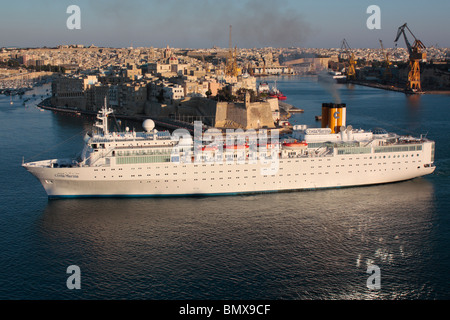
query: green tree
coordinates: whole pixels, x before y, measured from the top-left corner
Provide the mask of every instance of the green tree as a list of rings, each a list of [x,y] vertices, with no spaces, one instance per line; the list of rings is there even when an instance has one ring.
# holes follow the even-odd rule
[[[218,101],[222,101],[233,102],[237,100],[236,96],[232,95],[228,89],[229,88],[223,88],[219,90],[217,95],[216,98]]]

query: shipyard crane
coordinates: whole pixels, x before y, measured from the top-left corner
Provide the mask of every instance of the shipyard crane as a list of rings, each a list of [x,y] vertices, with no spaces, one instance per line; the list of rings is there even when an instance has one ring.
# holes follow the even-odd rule
[[[408,80],[407,89],[414,92],[421,91],[420,72],[420,61],[426,59],[426,53],[421,51],[426,48],[422,42],[416,38],[409,28],[406,23],[401,26],[398,29],[397,35],[394,41],[396,43],[401,35],[403,35],[407,48],[409,54],[410,70],[408,74]],[[405,29],[414,37],[414,42],[412,46],[408,40]]]
[[[251,77],[252,76],[254,75],[254,69],[251,63],[249,62],[247,67],[247,71]]]
[[[368,66],[372,65],[371,64],[370,58],[372,54],[372,53],[370,50],[367,55],[366,61],[365,65]]]
[[[229,52],[227,61],[226,66],[226,74],[229,76],[234,76],[234,77],[238,76],[238,70],[236,58],[237,56],[237,50],[236,46],[233,54],[232,43],[232,27],[230,24],[229,29]]]
[[[346,40],[347,39],[343,39],[341,47],[346,57],[346,61],[348,59],[349,66],[346,70],[346,74],[347,78],[352,80],[356,78],[356,73],[355,69],[356,63],[354,54],[351,49]]]
[[[389,80],[392,78],[392,74],[390,68],[391,63],[389,59],[389,53],[384,49],[383,44],[381,39],[379,39],[380,44],[383,55],[384,56],[385,66],[384,74],[383,75],[385,80]]]

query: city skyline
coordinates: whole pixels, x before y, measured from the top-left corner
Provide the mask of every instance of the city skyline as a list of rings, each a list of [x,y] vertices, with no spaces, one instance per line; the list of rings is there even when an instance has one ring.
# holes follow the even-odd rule
[[[340,47],[342,39],[346,39],[352,48],[378,48],[380,38],[386,47],[394,47],[394,40],[399,26],[406,22],[416,36],[427,46],[450,47],[450,39],[440,30],[448,30],[450,23],[446,16],[450,8],[450,3],[444,1],[434,0],[428,2],[426,7],[417,0],[392,3],[384,0],[374,1],[356,1],[352,0],[341,2],[326,0],[315,3],[289,0],[281,1],[260,1],[254,0],[221,2],[204,0],[194,0],[188,3],[177,0],[169,0],[163,2],[136,0],[126,2],[98,0],[93,2],[83,1],[57,1],[42,0],[36,1],[24,0],[19,3],[9,2],[4,4],[0,17],[2,32],[0,47],[53,47],[58,45],[71,44],[95,45],[105,47],[157,47],[194,48],[229,47],[229,26],[232,25],[232,45],[241,48],[268,47],[287,47],[332,48]],[[66,11],[69,5],[76,5],[80,7],[81,15],[81,30],[68,30],[66,22],[70,15]],[[378,5],[381,10],[381,29],[370,30],[365,23],[370,16],[366,11],[370,5]],[[397,47],[405,47],[404,39],[399,39]]]

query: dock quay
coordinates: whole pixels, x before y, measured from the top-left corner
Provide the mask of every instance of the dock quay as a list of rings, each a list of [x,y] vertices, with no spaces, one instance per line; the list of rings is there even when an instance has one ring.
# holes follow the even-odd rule
[[[303,113],[304,111],[304,110],[293,106],[287,103],[279,101],[280,115],[282,120],[286,120],[290,118],[292,114],[297,113]]]
[[[167,118],[161,118],[151,117],[147,115],[129,115],[117,114],[114,116],[118,119],[121,119],[140,122],[150,118],[155,122],[156,126],[162,128],[170,130],[185,129],[192,133],[194,132],[194,124],[180,120],[173,119]],[[97,111],[92,111],[61,107],[52,106],[50,103],[50,97],[40,102],[37,106],[42,109],[57,112],[68,114],[77,115],[82,115],[91,116],[95,117],[98,113]],[[210,128],[209,126],[203,124],[203,130]]]
[[[403,88],[396,86],[387,84],[383,84],[375,82],[356,80],[348,80],[347,84],[348,83],[359,85],[386,90],[400,92],[407,94],[409,94],[414,93],[408,91],[404,88]],[[440,90],[424,89],[424,90],[417,92],[413,92],[416,94],[450,94],[450,90]]]
[[[405,88],[402,88],[392,85],[383,84],[375,82],[366,81],[358,80],[348,80],[347,83],[364,86],[376,88],[386,90],[399,92],[403,92],[404,93],[406,91]]]
[[[303,113],[304,111],[303,109],[295,108],[297,107],[293,107],[287,111],[290,113]]]

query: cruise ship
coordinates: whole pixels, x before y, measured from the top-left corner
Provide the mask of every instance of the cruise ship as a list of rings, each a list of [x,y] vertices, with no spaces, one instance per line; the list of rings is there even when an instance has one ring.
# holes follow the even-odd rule
[[[187,130],[175,132],[157,131],[151,118],[143,122],[144,132],[110,132],[108,128],[108,116],[114,111],[105,105],[99,112],[91,134],[86,134],[84,147],[79,158],[73,159],[54,159],[22,163],[24,167],[40,181],[49,198],[70,197],[180,196],[224,195],[347,187],[388,183],[411,179],[433,173],[435,169],[434,161],[435,143],[423,136],[419,137],[405,136],[379,129],[370,130],[356,129],[346,125],[346,104],[323,103],[321,128],[309,128],[305,125],[296,125],[288,137],[279,137],[277,130],[238,130],[226,135],[219,129],[201,130],[193,138]]]

